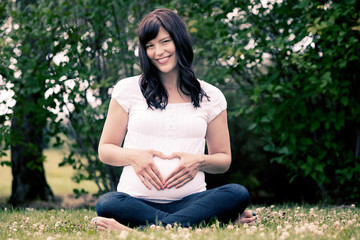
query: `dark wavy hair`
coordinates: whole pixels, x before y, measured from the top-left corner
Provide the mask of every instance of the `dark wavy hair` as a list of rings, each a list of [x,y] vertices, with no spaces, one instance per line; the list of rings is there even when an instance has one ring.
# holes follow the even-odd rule
[[[179,70],[179,88],[183,94],[191,97],[191,101],[195,108],[200,107],[200,103],[204,96],[209,100],[209,98],[200,85],[192,68],[193,57],[194,57],[192,46],[189,34],[184,23],[178,15],[172,11],[167,9],[158,9],[151,12],[144,17],[141,22],[138,29],[140,64],[143,72],[141,76],[140,83],[142,93],[146,100],[149,108],[161,109],[161,110],[165,109],[168,103],[168,94],[166,89],[159,77],[158,70],[149,59],[146,52],[146,44],[157,36],[161,26],[169,33],[175,45],[177,56],[177,66]]]

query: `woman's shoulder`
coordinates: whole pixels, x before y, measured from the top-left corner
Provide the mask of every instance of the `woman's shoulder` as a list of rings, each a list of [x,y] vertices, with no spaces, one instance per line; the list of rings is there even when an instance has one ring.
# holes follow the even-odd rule
[[[204,81],[199,80],[200,82],[201,87],[206,94],[209,98],[203,98],[203,102],[202,103],[204,107],[205,111],[207,111],[208,115],[207,121],[208,123],[210,122],[224,110],[227,108],[227,103],[226,99],[224,95],[219,88],[211,84]]]
[[[116,100],[124,109],[127,112],[129,112],[131,107],[133,103],[133,100],[138,98],[141,94],[139,83],[140,76],[135,76],[133,77],[125,78],[117,82],[112,92],[112,98]]]
[[[117,92],[120,91],[124,93],[133,93],[140,90],[139,82],[140,80],[140,75],[136,76],[134,76],[126,78],[120,80],[115,84],[113,92]]]
[[[138,76],[135,76],[124,78],[120,80],[116,83],[115,87],[119,85],[122,86],[132,87],[139,86],[140,76],[141,75],[136,75]]]
[[[203,90],[210,98],[213,97],[222,96],[223,94],[219,88],[214,85],[204,81],[205,80],[199,80],[200,84],[200,85]]]

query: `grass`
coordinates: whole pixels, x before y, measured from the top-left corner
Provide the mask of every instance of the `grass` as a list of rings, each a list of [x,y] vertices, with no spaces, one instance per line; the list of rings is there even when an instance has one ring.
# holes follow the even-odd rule
[[[151,226],[143,231],[127,232],[128,231],[117,232],[97,232],[90,223],[91,219],[96,216],[94,209],[50,210],[43,210],[25,209],[21,210],[5,209],[1,210],[0,221],[0,239],[44,239],[48,240],[59,239],[175,239],[193,239],[197,240],[228,239],[278,239],[282,240],[289,239],[348,239],[353,240],[360,239],[360,224],[359,219],[360,209],[354,206],[340,207],[327,207],[323,208],[315,206],[279,206],[261,207],[257,208],[253,206],[256,210],[258,214],[258,219],[255,225],[248,226],[248,225],[239,226],[227,225],[221,226],[217,223],[201,228],[193,228],[193,229],[177,227],[178,228]]]
[[[72,181],[72,177],[74,173],[74,171],[71,166],[58,167],[58,165],[63,159],[66,153],[65,150],[57,149],[48,149],[44,150],[45,157],[46,155],[46,160],[44,164],[46,177],[48,183],[53,191],[55,195],[61,195],[72,194],[74,188],[83,188],[91,193],[96,193],[98,189],[97,188],[95,183],[90,181],[84,181],[79,184]],[[6,198],[10,196],[11,192],[11,187],[12,179],[11,168],[7,166],[0,166],[0,174],[1,178],[0,185],[0,198]],[[10,160],[10,155],[8,152],[8,156],[3,158],[2,160]]]
[[[168,239],[193,239],[197,240],[228,239],[277,239],[281,240],[290,239],[312,239],[316,240],[327,239],[346,239],[353,240],[360,239],[360,210],[358,206],[328,207],[301,205],[288,206],[284,206],[250,207],[258,213],[258,219],[255,225],[246,225],[240,226],[227,225],[221,226],[217,223],[201,228],[164,228],[151,226],[144,231],[128,232],[97,232],[89,222],[97,214],[93,208],[61,209],[50,210],[29,208],[25,209],[13,209],[9,207],[0,209],[0,239],[43,239],[47,240],[62,239],[157,239],[163,240]],[[72,194],[72,188],[84,188],[91,193],[95,193],[97,189],[94,183],[88,182],[77,184],[72,181],[73,170],[70,166],[58,168],[58,166],[65,154],[62,150],[49,149],[44,151],[47,159],[45,163],[46,178],[55,195],[67,195]],[[10,167],[0,167],[0,199],[10,196],[12,176]]]

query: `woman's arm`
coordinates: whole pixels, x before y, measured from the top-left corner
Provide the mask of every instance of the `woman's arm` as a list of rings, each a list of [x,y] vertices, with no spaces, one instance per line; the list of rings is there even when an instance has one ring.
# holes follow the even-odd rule
[[[127,154],[121,149],[122,142],[126,133],[128,121],[128,115],[126,111],[113,99],[111,99],[108,112],[102,132],[101,137],[99,142],[98,151],[99,159],[103,162],[110,165],[117,166],[123,166],[131,164],[130,157],[131,159],[132,154],[128,152]],[[127,155],[129,156],[121,156],[123,155]]]
[[[154,163],[153,158],[155,156],[162,158],[168,158],[160,152],[153,150],[141,150],[122,148],[121,146],[127,130],[128,120],[128,114],[115,99],[111,99],[107,116],[99,143],[98,150],[99,159],[106,164],[114,166],[123,166],[132,165],[137,175],[147,188],[151,189],[149,183],[160,190],[163,186],[162,182],[163,180],[160,172]]]
[[[206,136],[208,152],[208,155],[204,155],[204,160],[199,170],[209,173],[215,174],[222,173],[226,172],[229,168],[231,163],[231,152],[229,132],[228,127],[227,116],[227,112],[228,111],[224,110],[214,119],[208,125]]]
[[[169,175],[165,181],[165,186],[169,187],[176,186],[177,188],[182,186],[194,178],[198,171],[202,171],[213,174],[226,172],[230,166],[231,160],[231,155],[230,140],[227,121],[227,113],[225,109],[214,119],[208,124],[206,136],[208,150],[208,154],[204,154],[174,153],[167,158],[180,158],[181,160],[179,166]]]

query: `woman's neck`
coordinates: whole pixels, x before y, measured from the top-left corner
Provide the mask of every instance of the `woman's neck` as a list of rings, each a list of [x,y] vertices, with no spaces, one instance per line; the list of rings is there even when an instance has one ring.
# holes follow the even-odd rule
[[[179,78],[179,72],[177,71],[171,71],[173,72],[165,73],[160,73],[160,78],[163,83],[165,87],[168,91],[173,89],[177,89],[178,88]]]
[[[160,74],[160,78],[163,83],[165,88],[166,88],[168,95],[168,103],[178,103],[191,102],[191,97],[186,95],[180,91],[179,86],[179,73],[178,71],[175,71],[167,73],[162,73]]]

